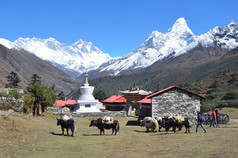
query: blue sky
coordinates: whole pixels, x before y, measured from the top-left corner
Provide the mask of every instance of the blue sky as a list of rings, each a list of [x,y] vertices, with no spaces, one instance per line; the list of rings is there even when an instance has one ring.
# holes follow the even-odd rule
[[[232,0],[221,1],[217,0],[201,0],[197,1],[189,0],[170,0],[165,1],[159,0],[75,0],[41,0],[37,1],[33,0],[0,0],[0,38],[4,38],[13,42],[20,37],[27,38],[25,37],[33,38],[33,37],[46,39],[52,37],[62,43],[72,44],[81,39],[88,42],[91,42],[102,51],[109,54],[114,57],[118,56],[122,56],[129,53],[139,47],[154,30],[165,33],[170,28],[179,17],[184,17],[189,27],[195,35],[199,35],[205,33],[216,26],[224,27],[229,24],[231,20],[238,22],[238,0]]]

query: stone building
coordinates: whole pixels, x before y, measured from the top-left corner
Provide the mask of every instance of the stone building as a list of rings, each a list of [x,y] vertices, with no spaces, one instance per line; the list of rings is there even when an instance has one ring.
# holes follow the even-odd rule
[[[185,117],[187,117],[192,120],[195,121],[197,116],[197,111],[200,111],[200,107],[201,105],[200,101],[205,98],[199,95],[179,87],[175,86],[171,86],[148,96],[147,99],[151,99],[151,113],[152,117],[162,117],[174,115],[179,115]]]

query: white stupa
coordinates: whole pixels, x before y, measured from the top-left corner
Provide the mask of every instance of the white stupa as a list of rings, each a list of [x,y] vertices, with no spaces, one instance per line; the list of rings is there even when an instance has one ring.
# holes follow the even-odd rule
[[[77,99],[78,104],[75,111],[78,113],[93,112],[102,112],[98,109],[102,108],[102,103],[95,99],[93,95],[94,88],[93,86],[89,86],[88,79],[88,75],[86,71],[85,76],[85,81],[84,85],[80,87],[81,96],[80,94],[78,101]]]

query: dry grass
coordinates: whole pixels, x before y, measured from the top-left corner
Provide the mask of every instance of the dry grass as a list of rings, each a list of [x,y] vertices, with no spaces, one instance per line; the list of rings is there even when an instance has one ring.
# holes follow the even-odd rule
[[[222,108],[219,112],[226,114],[228,114],[231,119],[238,119],[238,109],[236,108]]]
[[[75,118],[77,122],[77,128],[78,134],[74,137],[56,135],[52,135],[51,132],[61,134],[61,129],[56,124],[55,116],[34,117],[29,117],[28,119],[16,116],[9,116],[9,121],[0,117],[0,139],[1,143],[0,148],[0,157],[20,157],[29,158],[34,157],[38,158],[45,157],[55,157],[59,158],[64,157],[70,158],[79,157],[147,157],[227,157],[237,157],[238,151],[238,119],[232,119],[229,125],[221,125],[221,129],[211,128],[207,126],[208,133],[204,133],[200,127],[198,134],[195,134],[195,125],[190,134],[185,134],[183,128],[181,132],[174,133],[170,132],[167,134],[164,132],[152,133],[145,132],[145,128],[137,126],[126,126],[127,120],[137,120],[134,118],[116,118],[120,123],[120,130],[117,136],[110,136],[111,130],[106,130],[106,136],[99,136],[99,130],[95,127],[89,127],[90,119],[92,118]],[[236,113],[238,118],[238,116],[237,109]]]

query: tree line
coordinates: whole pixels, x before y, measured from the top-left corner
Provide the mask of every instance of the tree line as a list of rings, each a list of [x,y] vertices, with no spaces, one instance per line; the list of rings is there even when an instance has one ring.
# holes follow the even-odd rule
[[[37,74],[33,74],[31,78],[31,82],[28,84],[27,89],[24,93],[23,98],[24,103],[23,108],[24,112],[32,112],[34,116],[38,116],[41,114],[40,113],[44,112],[46,107],[49,106],[53,106],[57,98],[56,90],[54,85],[52,86],[44,85],[42,82],[41,77]],[[5,86],[5,88],[11,88],[14,89],[8,93],[13,92],[17,93],[16,89],[20,87],[19,84],[21,82],[20,78],[17,73],[13,72],[10,73],[10,74],[6,76],[6,78],[8,82]],[[61,93],[60,93],[61,95],[63,94]]]

